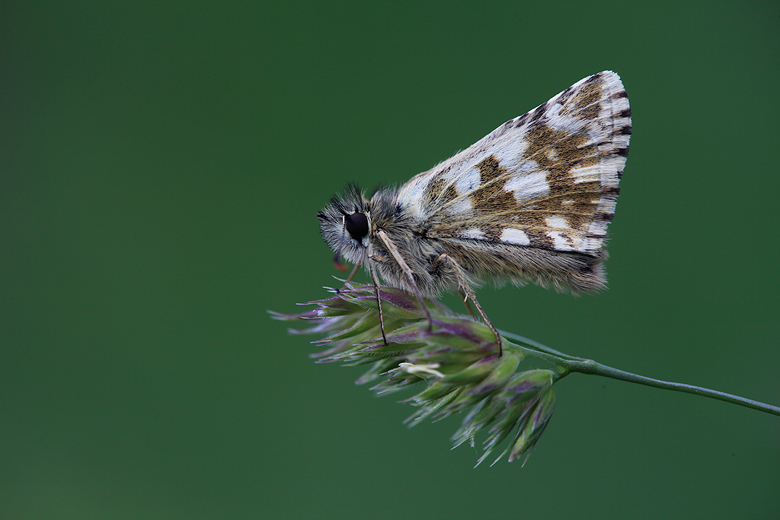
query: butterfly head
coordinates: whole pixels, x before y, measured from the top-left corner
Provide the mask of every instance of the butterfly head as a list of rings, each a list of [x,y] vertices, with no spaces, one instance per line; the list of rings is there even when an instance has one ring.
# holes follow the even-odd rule
[[[339,269],[341,256],[355,264],[359,262],[366,264],[368,250],[368,243],[371,227],[371,218],[369,208],[369,202],[358,188],[353,185],[349,185],[345,193],[332,199],[330,204],[317,213],[323,238],[336,253],[334,261]]]

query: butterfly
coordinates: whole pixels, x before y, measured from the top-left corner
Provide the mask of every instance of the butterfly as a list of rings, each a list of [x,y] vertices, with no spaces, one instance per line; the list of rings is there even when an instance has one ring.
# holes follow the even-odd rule
[[[457,291],[473,303],[494,334],[501,353],[501,337],[480,306],[472,289],[489,279],[521,285],[529,282],[573,293],[596,291],[607,287],[603,264],[608,255],[604,249],[607,227],[613,217],[632,130],[629,100],[617,73],[605,71],[583,79],[526,114],[510,120],[468,148],[397,187],[380,188],[368,198],[353,184],[317,214],[323,238],[336,253],[337,265],[341,257],[368,270],[376,289],[382,333],[386,343],[378,280],[414,293],[427,313],[423,297],[436,297],[443,291]]]

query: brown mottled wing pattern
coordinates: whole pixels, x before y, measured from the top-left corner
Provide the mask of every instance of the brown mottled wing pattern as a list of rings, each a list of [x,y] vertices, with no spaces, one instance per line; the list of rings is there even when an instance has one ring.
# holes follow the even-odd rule
[[[410,216],[418,222],[424,222],[429,237],[467,239],[533,247],[552,251],[573,252],[596,256],[600,254],[609,222],[613,217],[619,182],[628,152],[631,129],[630,109],[626,93],[617,73],[605,71],[582,80],[532,111],[507,122],[478,142],[427,172],[418,175],[401,187],[398,199]]]

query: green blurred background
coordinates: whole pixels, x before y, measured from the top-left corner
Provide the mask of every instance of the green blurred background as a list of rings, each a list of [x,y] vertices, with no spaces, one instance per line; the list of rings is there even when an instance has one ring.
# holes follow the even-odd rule
[[[634,133],[610,240],[609,292],[577,298],[532,287],[481,290],[479,299],[495,324],[566,352],[653,377],[684,381],[780,405],[780,334],[778,256],[780,8],[777,2],[321,2],[27,2],[5,2],[0,9],[2,110],[0,215],[2,291],[0,370],[0,519],[501,518],[777,518],[780,501],[780,417],[696,397],[581,375],[560,382],[555,417],[525,468],[516,463],[471,469],[479,454],[470,448],[448,449],[457,418],[408,430],[400,423],[413,409],[352,385],[360,370],[313,364],[307,337],[292,337],[264,311],[295,312],[297,303],[324,296],[321,286],[333,284],[332,254],[320,238],[315,213],[350,179],[366,186],[405,181],[588,75],[609,68],[622,76],[633,110]]]

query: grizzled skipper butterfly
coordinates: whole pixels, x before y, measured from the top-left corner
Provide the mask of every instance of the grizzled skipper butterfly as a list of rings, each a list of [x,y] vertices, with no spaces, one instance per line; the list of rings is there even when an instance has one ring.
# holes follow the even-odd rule
[[[612,220],[631,135],[631,113],[626,93],[618,75],[608,70],[585,78],[533,110],[507,122],[476,143],[428,171],[418,174],[399,188],[381,188],[368,199],[353,185],[318,213],[322,235],[337,257],[367,267],[376,289],[382,332],[386,344],[378,276],[390,285],[414,292],[427,313],[422,297],[434,297],[443,291],[457,290],[472,301],[501,346],[500,335],[488,319],[471,289],[489,278],[508,280],[517,286],[529,282],[575,293],[593,291],[607,287],[602,261],[607,257],[604,245],[608,223]]]

